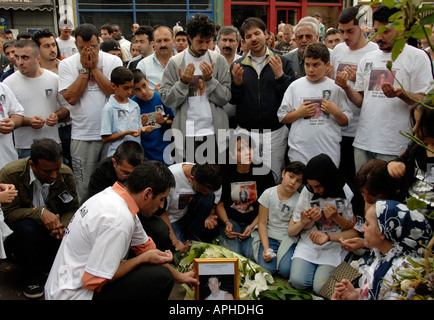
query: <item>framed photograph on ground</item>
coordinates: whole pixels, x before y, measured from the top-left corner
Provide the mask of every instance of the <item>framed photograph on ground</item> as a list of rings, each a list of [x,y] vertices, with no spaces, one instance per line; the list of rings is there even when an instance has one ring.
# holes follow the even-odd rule
[[[194,265],[195,275],[200,284],[195,289],[195,300],[239,300],[239,281],[238,258],[210,258],[208,259],[194,259]]]

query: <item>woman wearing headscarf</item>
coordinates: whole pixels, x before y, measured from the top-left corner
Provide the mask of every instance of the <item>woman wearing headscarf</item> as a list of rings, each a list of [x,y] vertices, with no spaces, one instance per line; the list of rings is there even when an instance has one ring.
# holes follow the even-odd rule
[[[359,191],[350,185],[339,171],[329,156],[324,153],[314,157],[307,163],[304,175],[305,187],[301,192],[295,211],[288,228],[288,232],[290,236],[300,235],[293,257],[289,282],[297,289],[304,290],[312,286],[315,293],[319,293],[323,285],[330,277],[330,272],[341,263],[349,252],[341,246],[339,240],[353,238],[359,235],[354,228],[356,221],[355,215],[363,215],[363,199]]]
[[[375,206],[370,207],[366,213],[365,222],[362,228],[366,246],[372,249],[371,254],[366,266],[363,270],[363,274],[359,281],[359,288],[355,288],[349,281],[344,279],[335,286],[335,291],[332,299],[337,300],[366,300],[395,299],[397,295],[390,290],[387,290],[387,282],[392,283],[394,275],[397,269],[402,268],[406,256],[416,256],[419,248],[427,245],[433,235],[432,230],[427,220],[424,215],[416,210],[409,210],[407,206],[401,203],[390,200],[378,200]]]

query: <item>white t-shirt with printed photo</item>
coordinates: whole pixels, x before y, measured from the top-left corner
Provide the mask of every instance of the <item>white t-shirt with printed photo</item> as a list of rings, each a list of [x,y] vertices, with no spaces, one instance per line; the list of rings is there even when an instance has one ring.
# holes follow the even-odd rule
[[[9,118],[15,114],[24,116],[24,110],[9,87],[3,83],[0,83],[0,122],[2,119]],[[13,132],[6,134],[0,133],[0,146],[1,150],[0,159],[0,170],[5,165],[10,162],[18,159],[18,155],[14,147],[13,136]]]
[[[72,121],[72,127],[71,138],[75,140],[90,141],[101,141],[100,133],[101,129],[101,111],[109,99],[99,87],[94,77],[90,74],[86,89],[78,102],[74,105],[70,107],[70,114]],[[59,91],[61,92],[74,83],[79,75],[79,71],[82,67],[80,60],[80,54],[78,53],[70,57],[61,61],[59,65]],[[99,50],[98,63],[98,67],[107,79],[110,79],[112,70],[117,67],[122,65],[122,61],[119,57],[100,51]]]
[[[133,216],[126,202],[112,187],[108,187],[84,203],[75,214],[68,227],[69,231],[63,238],[45,286],[45,300],[91,300],[94,292],[84,288],[81,280],[84,272],[100,278],[111,279],[117,270],[121,261],[126,259],[130,247],[146,243],[149,239],[137,215]]]
[[[395,74],[395,76],[406,91],[416,93],[427,93],[432,78],[430,61],[426,53],[421,50],[405,44],[403,51],[393,63],[392,70],[388,70],[386,66],[387,61],[391,60],[391,53],[385,53],[379,49],[367,53],[359,62],[356,83],[354,89],[360,92],[365,92],[356,136],[353,145],[360,149],[376,153],[391,155],[398,155],[405,150],[409,142],[408,138],[402,136],[399,132],[412,132],[409,117],[410,106],[399,98],[387,98],[382,91],[379,83],[384,79],[395,87],[399,85],[391,73]]]
[[[345,43],[341,43],[336,46],[332,51],[330,58],[331,64],[334,65],[334,79],[338,71],[343,71],[345,66],[349,66],[357,69],[358,64],[362,57],[368,52],[375,50],[379,50],[378,45],[372,42],[368,42],[364,47],[357,50],[351,50]],[[353,115],[351,123],[350,122],[348,126],[342,127],[342,136],[355,137],[356,132],[359,120],[361,109],[349,100],[348,99],[348,103]],[[351,87],[354,88],[356,82],[348,81]]]
[[[268,209],[268,217],[267,230],[287,235],[288,233],[288,227],[291,217],[295,210],[299,197],[299,193],[295,192],[289,199],[285,200],[281,200],[279,199],[277,190],[278,186],[274,186],[265,190],[259,198],[258,201],[263,206]]]
[[[58,91],[58,75],[43,68],[43,72],[41,76],[34,78],[27,77],[18,72],[16,72],[4,80],[4,83],[14,92],[15,96],[24,109],[24,116],[30,118],[34,116],[39,116],[45,120],[50,114],[55,112],[61,107],[71,107]],[[15,148],[29,149],[34,139],[50,138],[59,143],[58,124],[51,126],[45,124],[41,129],[35,129],[30,126],[20,127],[14,130]]]
[[[187,213],[188,205],[191,200],[196,193],[191,184],[187,179],[183,170],[182,166],[185,164],[194,164],[192,163],[185,162],[183,163],[174,164],[168,167],[175,178],[176,184],[175,188],[171,188],[169,195],[167,199],[167,205],[166,209],[168,217],[171,223],[175,222],[183,217]],[[213,193],[215,193],[215,199],[214,203],[217,205],[221,197],[222,187]]]
[[[288,143],[289,149],[288,154],[290,161],[300,161],[305,164],[313,157],[321,153],[328,154],[338,168],[340,160],[340,142],[342,138],[340,126],[333,115],[321,111],[320,107],[323,98],[335,103],[348,118],[348,123],[352,122],[352,113],[348,105],[348,99],[344,91],[334,83],[334,81],[327,77],[318,82],[311,82],[305,76],[291,83],[285,93],[280,107],[277,113],[280,122],[285,117],[288,112],[297,110],[304,101],[317,102],[317,111],[314,116],[298,119],[291,124],[291,129],[288,136]]]

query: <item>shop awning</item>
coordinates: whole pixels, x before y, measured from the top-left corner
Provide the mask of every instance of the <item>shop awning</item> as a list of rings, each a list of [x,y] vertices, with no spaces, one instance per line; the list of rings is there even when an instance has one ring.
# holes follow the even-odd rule
[[[0,9],[4,9],[9,10],[9,9],[16,10],[27,10],[52,11],[54,5],[53,0],[0,0]]]

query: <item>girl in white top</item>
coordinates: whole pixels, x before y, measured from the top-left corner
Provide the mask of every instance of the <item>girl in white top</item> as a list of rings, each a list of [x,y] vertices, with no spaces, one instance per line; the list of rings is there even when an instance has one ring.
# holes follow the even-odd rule
[[[298,203],[288,229],[289,235],[293,236],[300,235],[293,257],[290,278],[291,283],[296,289],[304,290],[312,286],[315,292],[319,293],[323,285],[330,276],[329,272],[341,263],[349,251],[342,249],[339,239],[356,237],[358,233],[353,227],[357,221],[352,210],[357,208],[363,215],[363,200],[361,196],[357,197],[356,190],[352,190],[329,157],[323,153],[311,159],[307,164],[303,179],[308,183],[301,192]]]

